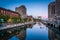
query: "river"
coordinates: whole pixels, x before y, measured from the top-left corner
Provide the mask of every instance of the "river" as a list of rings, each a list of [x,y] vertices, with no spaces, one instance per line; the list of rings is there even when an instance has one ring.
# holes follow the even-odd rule
[[[33,26],[32,28],[28,28],[26,29],[26,33],[25,40],[48,40],[48,28],[44,25],[42,23],[38,24],[38,23],[34,25]],[[19,40],[18,37],[14,36],[13,37],[8,40]]]
[[[15,34],[11,37],[7,39],[9,40],[58,40],[57,36],[54,35],[56,35],[53,31],[48,29],[46,26],[41,23],[37,23],[35,24],[28,27],[29,28],[22,29],[16,34]]]

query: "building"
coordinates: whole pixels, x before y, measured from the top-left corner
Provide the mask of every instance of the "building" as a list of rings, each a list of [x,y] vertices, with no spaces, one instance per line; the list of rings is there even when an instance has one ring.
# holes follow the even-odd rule
[[[60,21],[60,0],[56,0],[55,2],[51,2],[48,7],[48,18],[50,21],[54,20],[52,21],[56,20],[54,21],[58,22],[59,25]]]
[[[56,4],[55,2],[56,6],[55,4],[55,10],[57,21],[60,21],[60,0],[56,0]]]
[[[9,17],[11,18],[16,17],[20,17],[21,16],[18,12],[12,11],[11,10],[0,7],[0,14],[7,15],[11,16]]]
[[[56,2],[60,2],[60,0],[56,0]]]
[[[38,19],[41,19],[41,16],[38,16]]]
[[[55,2],[51,2],[48,6],[48,20],[51,21],[56,20],[54,19],[55,17]]]
[[[27,22],[34,22],[34,20],[32,16],[27,16]]]
[[[17,12],[20,14],[21,14],[22,18],[26,18],[27,16],[26,12],[26,8],[23,4],[22,6],[16,7],[15,10]]]

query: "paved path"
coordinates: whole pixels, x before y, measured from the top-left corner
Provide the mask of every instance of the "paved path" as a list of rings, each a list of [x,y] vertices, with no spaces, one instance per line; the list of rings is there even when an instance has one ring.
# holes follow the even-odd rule
[[[0,30],[8,29],[11,28],[20,26],[30,24],[34,24],[36,22],[24,22],[26,23],[21,23],[9,25],[2,27],[0,27]]]

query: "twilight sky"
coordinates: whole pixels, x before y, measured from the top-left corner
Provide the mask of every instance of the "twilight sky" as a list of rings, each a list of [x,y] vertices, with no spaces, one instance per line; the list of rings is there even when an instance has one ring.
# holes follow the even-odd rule
[[[27,9],[27,15],[33,15],[34,17],[37,16],[47,17],[48,15],[48,5],[49,3],[55,1],[53,0],[0,0],[0,7],[1,7],[15,11],[15,8],[21,6],[21,5],[25,5]]]

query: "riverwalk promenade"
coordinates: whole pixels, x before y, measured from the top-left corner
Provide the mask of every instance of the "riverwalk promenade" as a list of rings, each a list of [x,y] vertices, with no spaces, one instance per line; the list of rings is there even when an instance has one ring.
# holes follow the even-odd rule
[[[24,23],[20,23],[8,25],[1,27],[0,26],[0,30],[8,29],[17,27],[30,24],[34,24],[36,22],[26,22]]]

